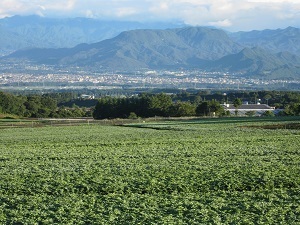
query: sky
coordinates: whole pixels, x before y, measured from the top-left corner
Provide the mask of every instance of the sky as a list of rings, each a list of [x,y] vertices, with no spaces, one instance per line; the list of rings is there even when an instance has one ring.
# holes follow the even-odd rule
[[[103,19],[148,22],[146,21],[182,22],[189,25],[198,26],[212,26],[230,31],[273,29],[280,28],[285,28],[289,26],[300,27],[300,0],[1,0],[0,9],[0,18],[16,15],[31,15],[35,14],[40,16],[53,18],[58,17],[66,17],[70,18],[77,17],[85,17]]]

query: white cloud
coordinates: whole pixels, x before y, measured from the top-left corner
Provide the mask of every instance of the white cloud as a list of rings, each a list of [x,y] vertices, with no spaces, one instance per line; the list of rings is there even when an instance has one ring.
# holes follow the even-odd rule
[[[1,1],[0,10],[0,17],[10,16],[15,14],[15,12],[22,12],[23,10],[23,3],[18,0],[3,0]]]
[[[34,0],[28,1],[30,0],[3,0],[1,1],[0,10],[0,17],[10,16],[15,15],[19,15],[38,14],[40,15],[45,13],[46,14],[50,12],[54,12],[58,11],[59,12],[72,11],[75,5],[76,1],[77,0],[69,0],[65,1],[55,0],[50,1],[50,0],[46,1]]]
[[[135,8],[131,7],[120,7],[122,8],[117,8],[115,12],[115,15],[118,17],[124,17],[133,15],[137,13],[137,10]]]
[[[220,27],[228,27],[232,26],[232,22],[230,20],[226,19],[225,20],[213,22],[209,22],[209,25]]]
[[[95,18],[95,16],[92,10],[86,10],[85,15],[85,17],[90,18]]]
[[[272,3],[270,4],[275,3],[292,3],[296,4],[300,2],[297,0],[248,0],[248,2],[257,3]]]
[[[0,11],[0,17],[15,15],[17,14],[22,15],[35,14],[44,15],[50,17],[56,16],[69,17],[85,16],[95,18],[112,18],[143,21],[156,20],[179,20],[191,25],[211,25],[221,27],[226,27],[231,30],[244,29],[242,30],[266,28],[269,27],[300,26],[300,0],[63,0],[1,0]]]

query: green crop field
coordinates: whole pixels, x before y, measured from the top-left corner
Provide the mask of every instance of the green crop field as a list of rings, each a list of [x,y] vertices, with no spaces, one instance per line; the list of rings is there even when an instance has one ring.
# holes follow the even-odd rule
[[[0,130],[0,224],[219,224],[300,224],[300,141],[299,118],[284,120],[275,118],[270,120],[252,119],[215,119],[165,122],[161,121],[121,126],[82,125],[74,126],[54,126],[18,128],[6,128]]]

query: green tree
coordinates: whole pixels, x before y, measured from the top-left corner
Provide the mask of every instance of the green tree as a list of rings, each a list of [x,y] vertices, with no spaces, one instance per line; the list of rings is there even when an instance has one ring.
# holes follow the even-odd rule
[[[269,102],[269,101],[272,97],[270,94],[266,94],[264,97],[264,99],[266,100],[267,106]]]
[[[285,107],[284,112],[285,115],[292,116],[296,116],[300,115],[300,103],[292,103],[290,104],[289,104]]]
[[[45,108],[42,108],[38,109],[38,110],[35,115],[37,118],[45,118],[49,117],[49,116],[51,112],[49,109]]]
[[[93,113],[93,117],[96,119],[115,118],[116,118],[117,112],[117,99],[115,98],[109,97],[105,97],[100,99],[99,99],[95,107],[95,109]]]
[[[234,106],[236,110],[235,109],[235,114],[237,117],[238,113],[238,109],[242,104],[242,100],[240,98],[236,98],[233,102],[233,106]]]
[[[153,115],[154,114],[156,116],[168,116],[169,114],[170,107],[172,106],[172,98],[168,95],[164,93],[159,93],[161,94],[155,95],[150,99],[150,109]]]
[[[210,114],[210,112],[209,103],[206,101],[201,103],[197,106],[196,110],[196,114],[199,116],[206,116]]]
[[[200,116],[220,116],[225,115],[225,113],[224,109],[220,104],[219,102],[213,99],[214,100],[208,101],[203,102],[197,106],[196,110],[196,114]]]
[[[57,112],[57,116],[60,118],[68,118],[73,117],[73,116],[72,112],[68,109],[64,107],[60,107]]]
[[[172,105],[170,109],[170,116],[181,117],[188,116],[192,116],[196,115],[196,107],[195,105],[190,103],[191,102],[183,102],[179,101]]]
[[[193,101],[193,104],[198,105],[202,102],[202,97],[200,95],[196,95]]]
[[[223,107],[221,106],[219,102],[214,99],[213,100],[209,102],[210,112],[211,112],[213,116],[220,116],[225,115],[225,112]]]
[[[38,110],[42,108],[41,101],[41,96],[36,95],[32,95],[27,97],[27,101],[25,103],[26,109],[26,113],[28,117],[39,117],[38,114]]]
[[[246,116],[251,117],[255,116],[256,112],[254,111],[247,111],[245,114]]]
[[[265,111],[262,115],[262,116],[269,117],[274,117],[275,116],[273,111],[267,110],[269,111]]]
[[[24,116],[26,109],[24,104],[26,101],[26,97],[22,96],[16,96],[8,93],[0,92],[0,106],[2,109],[2,113],[12,114],[20,116]]]
[[[139,117],[135,114],[137,113],[131,112],[130,111],[130,115],[129,113],[128,119],[136,119]]]

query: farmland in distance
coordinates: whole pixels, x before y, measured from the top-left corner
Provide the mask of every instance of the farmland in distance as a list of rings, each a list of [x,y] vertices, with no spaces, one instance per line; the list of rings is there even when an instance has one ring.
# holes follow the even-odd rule
[[[299,123],[299,117],[287,120],[280,119],[262,120],[258,118],[249,119],[206,119],[179,121],[162,121],[131,124],[119,126],[104,125],[50,126],[40,127],[8,128],[0,130],[0,224],[300,224],[300,133],[299,126],[290,126]]]

